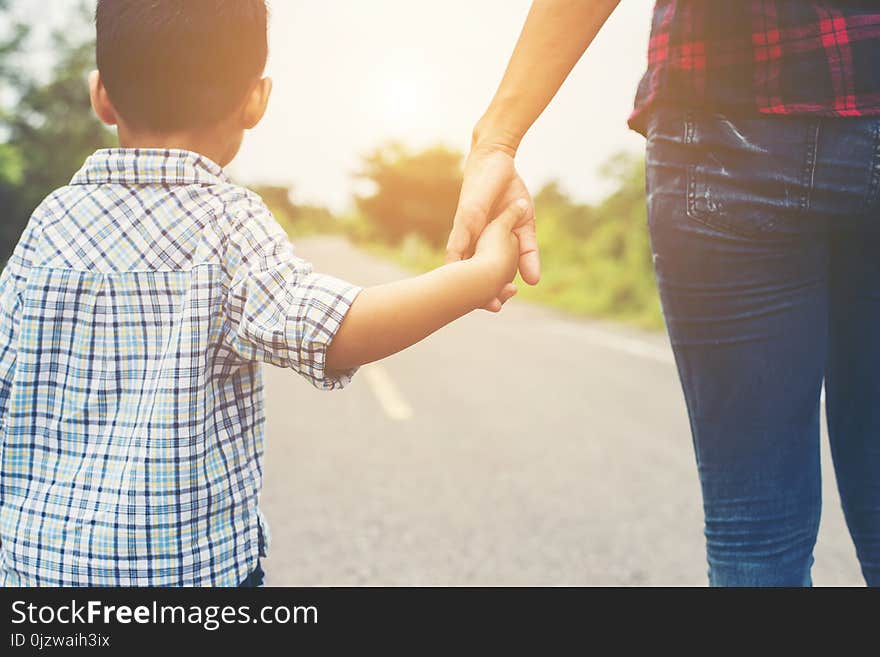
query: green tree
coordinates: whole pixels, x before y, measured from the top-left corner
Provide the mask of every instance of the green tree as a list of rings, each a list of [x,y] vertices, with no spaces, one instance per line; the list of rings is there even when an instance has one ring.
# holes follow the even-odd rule
[[[29,34],[29,28],[19,21],[10,21],[6,28],[8,32],[0,41],[0,98],[8,97],[14,93],[21,83],[21,74],[19,68],[14,60],[16,55],[20,52]],[[9,135],[3,135],[5,141],[0,144],[0,199],[5,200],[4,190],[11,186],[19,185],[22,181],[23,173],[23,167],[20,154],[17,148],[7,141]],[[5,125],[9,118],[9,111],[0,105],[0,126]],[[0,15],[9,14],[9,0],[0,0]]]
[[[88,155],[96,149],[113,145],[115,141],[113,134],[99,123],[91,111],[86,82],[88,71],[94,67],[94,46],[91,41],[83,42],[75,40],[76,29],[60,30],[53,35],[51,45],[55,61],[48,82],[41,81],[35,73],[15,65],[14,61],[27,46],[28,36],[27,26],[17,25],[11,36],[0,45],[0,86],[12,100],[10,106],[0,109],[0,133],[5,138],[0,153],[0,204],[4,209],[4,220],[0,229],[0,261],[5,261],[18,239],[32,211],[49,192],[66,184]],[[84,15],[81,9],[71,19],[81,23]],[[7,0],[0,0],[0,10],[6,10],[9,4]]]
[[[375,188],[373,195],[356,197],[357,207],[376,229],[380,240],[397,245],[409,234],[416,234],[437,248],[445,243],[455,211],[462,180],[462,154],[439,145],[416,153],[397,143],[391,143],[368,155],[358,177],[371,182]]]
[[[600,204],[593,206],[574,203],[554,182],[536,194],[535,201],[539,227],[538,234],[543,263],[543,279],[538,288],[523,288],[524,296],[547,302],[566,310],[592,315],[618,318],[657,328],[663,323],[654,279],[652,256],[646,224],[644,164],[642,159],[624,153],[611,158],[603,169],[603,174],[615,182],[615,191]]]

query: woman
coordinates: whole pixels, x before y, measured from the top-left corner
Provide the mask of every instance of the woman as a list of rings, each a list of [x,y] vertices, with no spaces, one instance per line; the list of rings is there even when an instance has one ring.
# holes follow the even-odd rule
[[[820,397],[824,382],[832,454],[846,517],[867,584],[880,585],[880,75],[880,6],[876,3],[787,0],[660,0],[655,8],[648,69],[639,89],[630,125],[647,136],[647,205],[658,285],[688,409],[703,495],[710,585],[808,585],[820,515]],[[450,260],[466,257],[492,212],[526,193],[513,165],[517,147],[615,7],[618,0],[536,0],[498,92],[476,129],[449,249]],[[519,230],[522,276],[530,285],[538,282],[540,270],[533,212]]]

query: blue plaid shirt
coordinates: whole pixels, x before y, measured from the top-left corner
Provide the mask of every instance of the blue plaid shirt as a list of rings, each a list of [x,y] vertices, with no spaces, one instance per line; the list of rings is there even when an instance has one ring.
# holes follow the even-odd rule
[[[322,389],[346,385],[352,372],[334,376],[324,370],[326,350],[360,289],[316,272],[295,256],[288,238],[257,195],[231,183],[218,165],[192,152],[114,149],[95,152],[67,186],[51,194],[34,213],[0,281],[0,585],[233,586],[245,578],[268,548],[267,528],[258,509],[262,472],[264,416],[260,362],[294,369]]]

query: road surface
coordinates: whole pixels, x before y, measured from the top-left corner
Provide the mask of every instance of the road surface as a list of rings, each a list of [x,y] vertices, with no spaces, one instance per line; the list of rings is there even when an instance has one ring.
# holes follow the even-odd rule
[[[265,564],[270,585],[705,585],[706,573],[699,488],[682,396],[666,337],[608,324],[576,319],[514,300],[500,316],[474,314],[403,354],[361,370],[348,390],[321,394],[290,372],[266,367],[268,421],[265,487],[261,503],[272,528],[272,554]],[[823,446],[824,512],[813,573],[816,585],[862,585],[861,576],[841,513],[825,438]],[[363,285],[398,279],[407,274],[332,237],[301,241],[297,249],[319,269]]]

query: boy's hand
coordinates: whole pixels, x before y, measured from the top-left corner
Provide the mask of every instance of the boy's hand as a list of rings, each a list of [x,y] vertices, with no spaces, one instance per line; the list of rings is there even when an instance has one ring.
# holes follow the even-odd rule
[[[527,200],[520,199],[509,206],[496,218],[488,224],[477,241],[473,260],[483,264],[489,277],[492,296],[484,308],[494,313],[500,311],[504,303],[516,294],[516,288],[512,281],[516,275],[520,256],[519,240],[513,231],[530,207]]]
[[[520,198],[527,200],[527,209],[514,231],[519,240],[519,269],[523,279],[528,285],[536,285],[540,278],[540,262],[536,234],[535,215],[528,189],[516,170],[514,162],[515,147],[501,145],[503,140],[499,139],[485,145],[475,144],[466,161],[462,189],[453,227],[447,245],[447,263],[467,259],[473,252],[476,241],[489,222],[494,208],[499,211]]]

